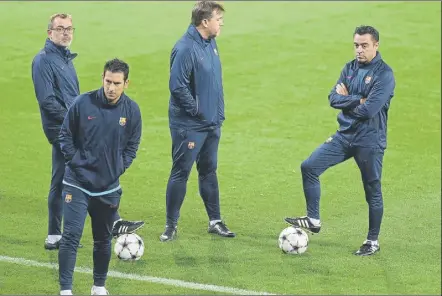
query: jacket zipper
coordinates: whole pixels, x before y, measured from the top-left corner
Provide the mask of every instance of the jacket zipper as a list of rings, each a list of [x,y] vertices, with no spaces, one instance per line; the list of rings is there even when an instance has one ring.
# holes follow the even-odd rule
[[[214,57],[215,49],[213,46],[212,42],[211,41],[210,46],[212,51],[210,55],[211,57],[212,68],[213,76],[215,80],[215,84],[217,89],[218,96],[217,98],[216,111],[215,109],[216,114],[216,118],[217,118],[216,123],[217,125],[220,121],[220,116],[219,112],[220,104],[220,99],[221,99],[219,95],[221,91],[221,86],[220,88],[219,82],[217,78],[215,66],[215,62],[214,60],[218,57]],[[218,56],[218,54],[215,55]]]

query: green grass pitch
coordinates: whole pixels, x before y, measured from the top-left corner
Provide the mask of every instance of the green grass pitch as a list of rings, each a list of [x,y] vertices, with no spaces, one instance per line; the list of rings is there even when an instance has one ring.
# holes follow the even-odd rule
[[[124,192],[121,207],[121,215],[128,219],[145,219],[148,223],[139,233],[145,241],[146,251],[142,259],[134,264],[123,263],[113,256],[110,269],[114,271],[281,294],[440,294],[441,274],[441,167],[441,84],[441,5],[434,2],[226,2],[225,26],[218,40],[219,51],[222,58],[227,118],[223,130],[219,159],[222,215],[228,226],[238,234],[236,239],[221,239],[207,235],[207,218],[197,187],[195,170],[191,175],[181,217],[178,241],[164,244],[157,240],[165,224],[165,189],[170,167],[170,141],[167,116],[169,55],[174,42],[186,31],[193,2],[0,2],[0,81],[3,92],[0,102],[0,256],[23,258],[43,263],[56,262],[57,253],[44,251],[43,244],[47,229],[47,193],[49,185],[51,148],[44,137],[30,74],[32,58],[44,44],[49,15],[59,11],[73,14],[76,31],[72,50],[80,54],[75,61],[82,93],[101,86],[101,70],[105,61],[118,56],[131,64],[129,95],[139,103],[143,117],[143,137],[137,159],[121,180]],[[283,221],[284,216],[305,214],[305,204],[301,186],[300,163],[337,129],[336,111],[328,106],[327,94],[336,81],[344,63],[353,58],[352,35],[354,28],[361,24],[371,24],[380,31],[380,52],[395,72],[397,87],[389,115],[388,146],[384,161],[383,184],[385,210],[380,239],[381,253],[369,258],[358,258],[350,253],[364,241],[367,229],[368,212],[358,169],[352,160],[329,170],[321,177],[323,194],[321,202],[323,229],[320,235],[311,237],[308,251],[300,256],[283,255],[277,247],[277,236],[286,225]],[[10,263],[0,260],[0,294],[57,294],[57,270]],[[109,278],[107,287],[112,294],[191,294],[212,292],[155,283]],[[78,252],[77,266],[92,267],[92,243],[90,222],[88,218],[82,242],[86,246]],[[87,294],[92,284],[91,275],[75,274],[74,293]]]

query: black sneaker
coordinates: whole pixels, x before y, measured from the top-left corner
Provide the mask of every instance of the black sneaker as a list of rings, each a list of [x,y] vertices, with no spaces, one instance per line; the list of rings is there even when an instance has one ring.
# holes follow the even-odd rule
[[[312,233],[314,233],[316,234],[320,232],[321,226],[322,225],[317,226],[313,224],[307,216],[302,216],[304,217],[286,218],[285,217],[285,221],[293,226],[302,228]]]
[[[59,249],[60,244],[60,240],[56,241],[58,242],[53,243],[49,243],[46,238],[45,242],[44,247],[46,250],[55,250]],[[83,246],[84,245],[80,244],[79,243],[78,248],[83,248]]]
[[[209,222],[208,233],[218,234],[217,235],[224,237],[235,237],[235,233],[231,232],[227,227],[224,222],[220,221],[213,225],[211,227]]]
[[[175,226],[176,227],[166,225],[165,231],[160,235],[160,241],[163,242],[170,241],[176,239],[177,235],[177,227]]]
[[[379,244],[376,244],[371,241],[366,240],[360,248],[355,253],[354,251],[354,255],[361,256],[367,256],[372,255],[380,251],[380,247]]]
[[[60,244],[60,240],[56,241],[58,242],[52,243],[48,242],[47,238],[46,240],[45,238],[44,248],[47,250],[55,250],[59,249]]]
[[[134,221],[118,220],[114,225],[112,231],[112,235],[115,237],[125,234],[133,233],[134,232],[138,230],[142,227],[144,226],[145,222],[143,221]]]

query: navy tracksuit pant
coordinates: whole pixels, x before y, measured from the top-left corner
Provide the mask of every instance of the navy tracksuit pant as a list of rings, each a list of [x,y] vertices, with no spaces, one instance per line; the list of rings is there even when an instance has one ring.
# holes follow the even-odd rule
[[[115,215],[119,206],[120,198],[122,193],[122,189],[106,195],[92,197],[80,190],[76,188],[65,185],[63,190],[64,208],[64,221],[63,234],[60,243],[58,258],[59,260],[59,280],[61,290],[72,290],[73,275],[77,254],[77,250],[83,231],[85,220],[88,212],[91,218],[92,230],[94,243],[93,256],[93,262],[94,266],[93,271],[94,285],[99,286],[104,286],[107,275],[109,263],[111,256],[112,227],[115,220]]]
[[[221,133],[220,127],[210,131],[200,132],[181,129],[171,129],[172,147],[172,158],[173,162],[170,176],[168,181],[166,194],[167,226],[176,226],[180,215],[180,209],[184,200],[188,178],[195,161],[198,173],[199,189],[202,198],[208,215],[210,220],[220,220],[219,192],[218,181],[216,172],[217,168],[217,159],[218,149]]]
[[[62,192],[63,184],[62,184],[65,168],[65,160],[58,143],[54,143],[56,144],[52,144],[52,174],[49,194],[48,195],[48,235],[61,235],[61,224],[63,212],[63,205]]]
[[[353,146],[346,140],[342,136],[337,133],[330,139],[316,149],[301,165],[304,192],[307,205],[307,213],[308,217],[318,219],[320,218],[319,210],[320,192],[320,185],[319,176],[330,167],[343,162],[350,158],[354,158],[360,170],[365,193],[365,197],[369,207],[369,227],[367,240],[377,240],[380,230],[383,213],[383,201],[381,187],[381,179],[384,149],[380,148],[358,147]]]

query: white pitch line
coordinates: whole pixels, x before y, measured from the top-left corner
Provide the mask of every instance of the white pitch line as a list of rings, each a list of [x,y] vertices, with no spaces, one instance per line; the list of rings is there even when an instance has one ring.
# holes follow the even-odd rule
[[[178,287],[200,290],[217,292],[240,295],[276,295],[270,293],[246,290],[230,287],[205,284],[190,282],[179,280],[133,274],[124,273],[116,271],[108,271],[108,277],[120,278],[124,279],[154,283]],[[58,269],[58,264],[45,263],[23,258],[17,258],[0,255],[0,262],[4,262],[16,264],[33,267],[40,267],[54,269]],[[76,267],[75,272],[92,275],[92,271],[90,268],[80,267]]]

